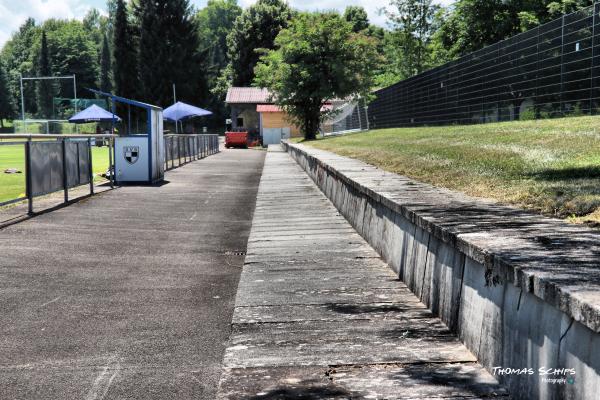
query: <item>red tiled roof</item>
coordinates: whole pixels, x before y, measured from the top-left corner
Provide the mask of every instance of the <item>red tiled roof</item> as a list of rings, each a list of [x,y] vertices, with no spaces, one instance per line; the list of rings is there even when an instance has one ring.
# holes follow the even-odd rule
[[[283,111],[279,106],[271,104],[258,104],[257,106],[257,110],[255,110],[259,113],[266,113],[283,112]],[[333,107],[331,103],[325,103],[321,109],[322,113],[324,111],[329,111],[333,109]]]
[[[226,103],[234,104],[247,103],[257,103],[255,104],[262,103],[273,104],[269,98],[269,93],[267,89],[258,88],[254,87],[229,87],[226,98]]]
[[[265,113],[269,113],[282,112],[282,110],[279,106],[271,104],[259,104],[257,105],[257,109],[256,111],[260,113],[264,112]]]

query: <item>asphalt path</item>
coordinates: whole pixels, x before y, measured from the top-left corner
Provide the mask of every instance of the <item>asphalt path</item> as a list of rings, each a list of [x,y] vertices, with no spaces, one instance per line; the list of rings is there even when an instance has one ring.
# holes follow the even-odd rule
[[[252,150],[226,150],[221,153],[168,172],[162,186],[128,186],[101,194],[0,230],[0,395],[1,399],[86,399],[215,399],[225,346],[229,336],[237,286],[246,249],[265,152]]]

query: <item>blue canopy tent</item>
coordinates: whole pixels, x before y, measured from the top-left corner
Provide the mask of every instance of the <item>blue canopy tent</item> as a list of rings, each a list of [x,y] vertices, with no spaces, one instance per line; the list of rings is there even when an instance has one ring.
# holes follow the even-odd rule
[[[212,115],[212,112],[201,108],[197,107],[181,102],[177,102],[171,106],[167,108],[163,112],[163,119],[170,121],[175,122],[176,126],[176,133],[178,130],[178,124],[182,121],[189,118]]]
[[[93,105],[80,112],[70,118],[68,122],[78,124],[96,122],[117,122],[121,121],[121,118],[114,114],[96,105]]]

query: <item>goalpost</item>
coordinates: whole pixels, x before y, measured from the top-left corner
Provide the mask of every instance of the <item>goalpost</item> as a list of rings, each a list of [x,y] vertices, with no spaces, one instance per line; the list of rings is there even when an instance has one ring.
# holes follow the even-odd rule
[[[77,112],[77,85],[76,74],[72,75],[64,76],[52,76],[30,77],[24,77],[20,75],[21,110],[21,121],[23,132],[20,133],[35,133],[33,132],[27,132],[29,123],[32,126],[41,126],[38,133],[44,133],[48,134],[52,132],[51,126],[61,125],[61,131],[63,130],[62,126],[68,126],[68,120],[52,119],[26,119],[25,110],[24,81],[62,80],[73,80],[73,94],[75,113]],[[16,133],[18,124],[15,124],[15,131]],[[77,127],[75,127],[75,133],[77,133]]]

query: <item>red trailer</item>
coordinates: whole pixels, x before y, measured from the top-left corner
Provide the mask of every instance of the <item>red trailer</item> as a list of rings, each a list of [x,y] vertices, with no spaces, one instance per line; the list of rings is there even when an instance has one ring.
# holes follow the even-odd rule
[[[225,132],[225,147],[228,148],[235,147],[248,148],[248,132]]]

